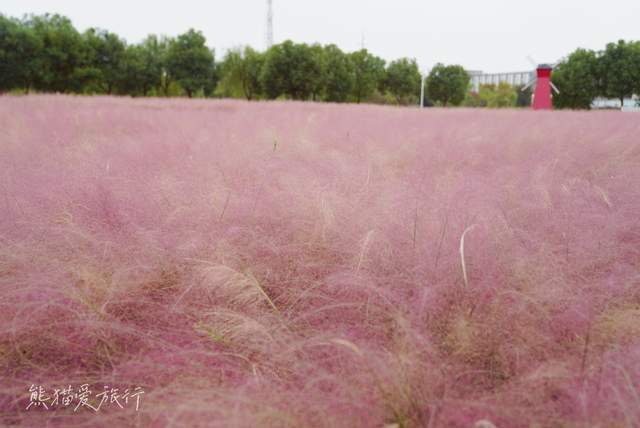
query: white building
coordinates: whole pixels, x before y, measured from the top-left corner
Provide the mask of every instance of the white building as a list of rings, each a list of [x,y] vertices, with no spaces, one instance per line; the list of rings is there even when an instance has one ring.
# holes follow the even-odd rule
[[[506,82],[512,86],[522,86],[526,85],[536,78],[536,70],[516,72],[496,73],[486,73],[482,71],[474,70],[467,70],[471,80],[471,86],[470,90],[477,93],[480,89],[480,85],[487,84],[497,85],[502,82]],[[640,111],[640,95],[634,95],[633,97],[625,99],[623,105],[620,104],[620,100],[614,99],[608,99],[600,97],[593,100],[591,107],[593,109],[616,109],[624,111]]]
[[[640,96],[634,95],[633,97],[625,99],[621,107],[620,99],[608,99],[600,97],[594,99],[591,105],[591,109],[618,109],[624,111],[640,111]]]
[[[526,71],[499,73],[485,73],[481,71],[473,70],[467,70],[467,71],[471,78],[471,90],[475,92],[479,92],[480,85],[487,84],[492,84],[497,86],[500,82],[505,82],[513,86],[523,86],[535,79],[535,71],[532,70]]]

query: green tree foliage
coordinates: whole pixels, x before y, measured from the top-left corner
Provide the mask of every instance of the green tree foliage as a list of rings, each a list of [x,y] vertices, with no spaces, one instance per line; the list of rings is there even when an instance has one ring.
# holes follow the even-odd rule
[[[36,35],[34,31],[15,19],[5,17],[0,14],[0,92],[2,92],[16,88],[24,88],[28,91],[33,85],[40,68],[39,64],[40,56],[42,52],[42,42]]]
[[[118,83],[118,93],[127,94],[134,96],[146,96],[153,90],[160,87],[163,69],[158,57],[153,53],[154,45],[157,40],[153,37],[138,45],[128,46],[125,52],[121,73]]]
[[[91,84],[101,92],[112,94],[117,83],[122,80],[124,69],[126,47],[126,43],[113,33],[107,31],[92,28],[88,30],[83,34],[84,40],[84,46],[86,54],[83,64],[83,68],[90,70],[89,74],[92,80]]]
[[[506,82],[502,82],[498,85],[490,84],[481,84],[478,93],[473,92],[469,92],[464,100],[463,105],[467,107],[478,107],[501,108],[511,108],[516,106],[518,97],[517,89]]]
[[[179,36],[169,44],[166,61],[167,72],[171,79],[175,79],[179,85],[183,88],[190,99],[197,91],[202,90],[212,80],[214,73],[214,57],[211,51],[206,47],[206,38],[199,32],[192,29]]]
[[[353,66],[354,78],[352,97],[358,104],[368,97],[374,94],[376,90],[381,87],[385,76],[385,62],[384,60],[369,53],[365,48],[364,49],[351,53],[349,57]]]
[[[305,100],[317,95],[321,87],[322,71],[321,55],[319,55],[317,47],[312,47],[305,44],[296,44],[289,40],[281,44],[272,46],[266,54],[264,65],[260,77],[260,82],[267,98],[272,99],[282,96],[298,100]]]
[[[496,89],[496,84],[481,84],[478,92],[478,96],[480,107],[488,107],[490,102],[494,96]]]
[[[209,97],[213,96],[216,88],[218,84],[219,76],[219,71],[215,59],[215,50],[210,48],[211,57],[212,59],[208,77],[205,84],[203,88],[203,94],[205,97]]]
[[[70,20],[62,16],[46,14],[42,16],[31,16],[23,23],[42,42],[42,48],[39,52],[38,71],[34,78],[34,86],[40,90],[50,92],[67,92],[74,91],[79,93],[82,89],[82,79],[78,79],[77,71],[82,65],[84,50],[82,37],[73,26]]]
[[[353,89],[355,76],[353,64],[349,56],[344,53],[335,45],[331,44],[324,47],[323,55],[324,57],[324,100],[330,102],[346,102]]]
[[[242,60],[242,74],[241,85],[245,98],[249,100],[257,98],[261,94],[260,76],[262,68],[264,64],[265,58],[264,54],[257,51],[250,47],[246,47],[244,50]]]
[[[127,46],[121,66],[121,73],[118,82],[118,92],[124,94],[128,94],[133,96],[146,95],[149,89],[144,90],[145,82],[144,76],[146,71],[144,59],[144,51],[141,45]]]
[[[250,100],[257,99],[261,93],[260,76],[265,58],[263,54],[256,51],[250,47],[243,47],[245,48],[231,50],[227,52],[223,60],[219,65],[219,82],[217,93],[223,96],[230,97],[241,97]]]
[[[286,91],[286,87],[291,79],[289,76],[290,57],[293,50],[293,42],[287,41],[283,43],[274,45],[266,52],[265,61],[260,77],[260,82],[265,95],[269,99],[274,99],[278,97]]]
[[[465,98],[462,103],[462,106],[467,107],[471,107],[475,108],[480,107],[486,107],[487,104],[480,98],[480,96],[479,92],[474,91],[470,91],[466,94]]]
[[[15,90],[58,92],[125,94],[136,96],[157,95],[219,96],[252,99],[269,98],[282,98],[336,102],[367,102],[387,104],[414,104],[420,92],[420,73],[415,60],[403,58],[386,65],[385,61],[364,49],[351,53],[343,53],[335,44],[327,46],[300,44],[288,40],[263,53],[247,47],[230,51],[218,65],[215,61],[215,52],[207,47],[205,37],[193,29],[175,38],[150,36],[140,44],[130,45],[116,35],[105,30],[91,29],[80,35],[68,19],[59,15],[28,16],[20,20],[0,15],[0,92]],[[560,88],[562,94],[554,96],[554,106],[561,108],[589,108],[593,97],[600,96],[622,100],[640,92],[640,42],[621,41],[607,45],[603,51],[596,52],[578,49],[561,62],[553,76],[554,83]],[[531,92],[504,86],[481,88],[477,94],[467,92],[470,78],[461,66],[437,64],[426,80],[426,104],[455,105],[497,107],[530,106]]]
[[[243,73],[243,49],[234,49],[227,51],[221,62],[217,66],[219,74],[219,82],[216,91],[216,95],[227,98],[244,98],[244,92],[242,87]]]
[[[433,101],[441,103],[445,107],[450,104],[455,105],[459,105],[465,98],[470,81],[470,77],[463,67],[458,65],[445,65],[438,63],[431,71],[426,80],[426,91],[429,98]]]
[[[636,71],[634,80],[635,82],[634,86],[633,91],[636,95],[640,96],[640,41],[637,41],[632,44],[633,53],[632,54],[634,59],[633,62],[636,67]],[[638,106],[640,106],[640,98],[638,101]]]
[[[599,69],[600,77],[600,91],[602,96],[619,99],[623,103],[625,98],[629,97],[640,88],[640,48],[637,42],[633,43],[621,40],[616,43],[608,43],[600,58],[600,65]]]
[[[488,107],[493,108],[511,108],[516,106],[517,98],[517,93],[515,88],[506,82],[500,82],[498,86],[495,89],[492,97],[488,101]]]
[[[567,58],[560,62],[552,74],[552,79],[554,83],[560,90],[560,94],[554,94],[553,103],[555,107],[560,108],[583,109],[589,109],[594,98],[598,95],[599,91],[600,74],[599,69],[599,60],[596,52],[590,50],[578,49]]]
[[[494,96],[497,87],[493,84],[480,84],[478,92],[473,91],[469,91],[463,101],[462,105],[466,107],[488,107],[490,101]]]
[[[304,44],[302,45],[307,51],[305,55],[309,57],[310,61],[307,73],[310,73],[305,77],[309,80],[311,92],[311,99],[315,101],[319,100],[324,92],[326,87],[326,76],[328,67],[324,50],[322,46],[318,44],[308,45]]]
[[[412,103],[417,100],[417,96],[420,92],[421,81],[422,77],[415,59],[403,58],[392,62],[388,65],[384,82],[384,88],[392,94],[400,104]],[[407,99],[411,100],[407,102],[402,102]]]
[[[496,85],[492,84],[486,84],[484,85],[480,85],[480,89],[478,92],[478,98],[480,101],[480,107],[489,107],[489,103],[493,98],[496,91]]]
[[[171,89],[175,84],[169,73],[168,66],[168,60],[169,48],[172,44],[174,40],[173,38],[163,36],[155,40],[156,44],[155,46],[157,58],[161,70],[160,87],[161,92],[165,97],[173,95]]]
[[[141,70],[137,71],[138,86],[141,94],[145,96],[151,91],[157,88],[161,85],[161,81],[164,70],[164,61],[166,56],[166,52],[168,44],[162,42],[156,35],[149,35],[140,45],[136,47],[137,53],[132,54],[135,59],[136,55],[142,64]]]
[[[20,64],[19,59],[16,54],[16,50],[19,45],[18,38],[18,33],[20,26],[12,19],[0,15],[0,92],[3,92],[19,85],[20,80]]]

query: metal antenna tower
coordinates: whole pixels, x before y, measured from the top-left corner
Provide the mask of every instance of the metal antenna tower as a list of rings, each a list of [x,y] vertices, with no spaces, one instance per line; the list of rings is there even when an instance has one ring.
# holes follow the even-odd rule
[[[266,40],[266,45],[267,49],[271,48],[273,45],[273,0],[267,0],[267,17]]]

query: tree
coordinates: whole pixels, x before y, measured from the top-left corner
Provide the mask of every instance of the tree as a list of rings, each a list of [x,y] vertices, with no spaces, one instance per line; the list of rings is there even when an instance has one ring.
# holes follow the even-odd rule
[[[209,97],[213,96],[218,83],[219,77],[218,68],[215,59],[215,49],[210,50],[212,60],[211,62],[211,66],[209,70],[209,74],[205,84],[203,88],[203,93],[205,97]]]
[[[244,96],[242,87],[243,59],[242,55],[243,55],[242,49],[234,49],[227,51],[221,62],[217,65],[219,73],[219,79],[218,86],[216,89],[216,95],[227,98],[240,98]]]
[[[287,41],[283,43],[274,45],[266,51],[265,63],[260,76],[260,82],[265,94],[268,99],[275,99],[286,92],[286,83],[289,66],[289,62],[290,52],[293,48],[293,42]]]
[[[166,52],[167,43],[163,44],[156,35],[149,35],[136,49],[137,54],[143,66],[142,70],[138,72],[139,85],[143,95],[146,96],[151,90],[160,86],[163,72],[163,63]]]
[[[384,60],[369,53],[366,48],[352,53],[349,56],[353,65],[354,75],[354,82],[352,95],[355,101],[359,103],[364,99],[371,95],[380,87],[385,75],[385,62]]]
[[[326,88],[327,68],[326,58],[324,48],[318,44],[311,45],[311,46],[303,44],[302,47],[306,50],[305,54],[310,60],[307,66],[306,76],[309,80],[312,101],[315,101],[319,99]]]
[[[508,108],[515,107],[517,100],[517,93],[515,88],[506,82],[500,82],[494,90],[493,95],[489,100],[488,107],[493,108]]]
[[[468,107],[478,107],[483,108],[488,106],[495,96],[496,90],[496,84],[480,84],[478,92],[472,91],[467,92],[467,94],[462,104],[463,106]]]
[[[40,68],[39,64],[42,47],[42,42],[35,34],[33,30],[23,25],[20,21],[0,15],[0,92],[2,92],[16,88],[24,88],[28,92],[33,85],[37,74]]]
[[[177,37],[177,39],[171,41],[168,49],[166,61],[168,76],[176,80],[179,84],[186,92],[188,97],[191,98],[195,92],[204,88],[212,77],[214,65],[214,58],[212,52],[206,47],[206,39],[200,32],[190,29],[189,31]]]
[[[620,100],[622,105],[626,97],[631,97],[638,88],[640,79],[640,50],[637,43],[628,43],[621,39],[617,44],[613,43],[608,43],[605,50],[601,55],[599,63],[600,83],[600,94],[606,97],[615,98]]]
[[[267,98],[274,99],[283,95],[293,99],[302,100],[308,99],[318,93],[322,76],[322,65],[317,54],[317,48],[302,44],[296,44],[288,40],[281,44],[272,46],[267,52],[260,77],[261,84]]]
[[[260,76],[265,59],[265,56],[250,47],[246,47],[243,52],[242,83],[241,85],[245,96],[248,100],[251,100],[258,97],[261,91]]]
[[[13,19],[7,18],[0,14],[0,93],[18,86],[20,65],[19,67],[18,59],[15,54],[17,43],[16,37],[19,26]]]
[[[640,41],[635,41],[637,42],[632,43],[632,49],[633,53],[632,54],[634,59],[633,63],[635,64],[636,69],[636,73],[634,74],[635,78],[635,83],[633,92],[640,97]],[[640,98],[636,105],[640,107]]]
[[[493,84],[481,84],[478,92],[468,92],[464,100],[463,105],[466,107],[477,107],[500,108],[511,108],[516,106],[519,94],[518,93],[518,88],[512,86],[506,82],[500,82],[497,86]]]
[[[420,91],[421,81],[422,77],[415,59],[410,59],[404,58],[391,62],[387,68],[384,85],[387,90],[396,97],[399,104],[402,100],[411,97],[415,98]]]
[[[57,92],[65,92],[74,91],[78,92],[82,89],[81,81],[77,77],[76,73],[81,64],[83,57],[83,41],[81,36],[73,26],[69,19],[59,15],[51,15],[47,14],[42,16],[31,16],[23,23],[39,40],[42,46],[38,56],[38,69],[34,79],[34,85],[38,90]]]
[[[122,71],[117,83],[117,91],[122,94],[126,94],[134,96],[147,96],[154,88],[158,88],[161,84],[162,70],[159,58],[155,56],[153,51],[150,51],[147,42],[150,40],[146,40],[142,44],[127,46],[122,64]],[[155,35],[149,37],[155,40]]]
[[[475,108],[480,107],[486,107],[487,103],[480,97],[480,92],[470,91],[466,95],[464,101],[462,102],[462,106],[467,107],[471,107]],[[481,85],[480,91],[481,90],[484,85]]]
[[[558,108],[583,109],[589,109],[593,100],[598,94],[599,85],[600,79],[597,54],[594,51],[582,49],[578,49],[558,64],[552,75],[552,79],[554,83],[560,90],[560,94],[555,94],[553,100],[554,106]]]
[[[438,62],[431,71],[426,80],[426,92],[432,101],[440,102],[445,108],[448,104],[459,105],[465,98],[470,81],[470,77],[463,67],[458,65],[452,65],[446,66]]]
[[[496,84],[481,84],[479,90],[478,95],[480,107],[488,107],[494,97],[496,89]]]
[[[229,97],[243,97],[249,100],[257,98],[261,92],[260,77],[265,56],[250,47],[246,47],[242,49],[236,49],[228,51],[219,66],[220,81],[218,91],[221,95]]]
[[[107,31],[91,28],[85,32],[83,36],[87,55],[85,58],[85,67],[91,70],[92,84],[101,92],[112,94],[117,83],[119,82],[124,71],[124,66],[126,47],[126,43],[115,34]]]
[[[175,39],[165,36],[156,39],[157,57],[159,61],[161,70],[161,76],[160,89],[165,97],[170,96],[170,90],[173,83],[173,77],[169,74],[168,63],[168,56],[169,48],[173,43]]]
[[[331,44],[324,47],[324,63],[325,67],[324,78],[324,100],[331,102],[345,102],[348,98],[353,89],[354,83],[354,67],[350,57],[343,52],[335,45]]]

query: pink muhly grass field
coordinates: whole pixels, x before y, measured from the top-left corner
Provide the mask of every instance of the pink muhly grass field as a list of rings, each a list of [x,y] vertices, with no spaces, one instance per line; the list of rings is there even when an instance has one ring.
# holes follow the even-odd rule
[[[0,98],[0,424],[33,426],[348,427],[608,427],[640,426],[640,116],[615,112],[552,112],[418,109],[311,104],[31,96]],[[106,386],[144,389],[139,409],[104,405],[97,413],[86,407],[30,407],[30,385],[43,386],[49,396],[55,388],[90,384],[94,396]]]

